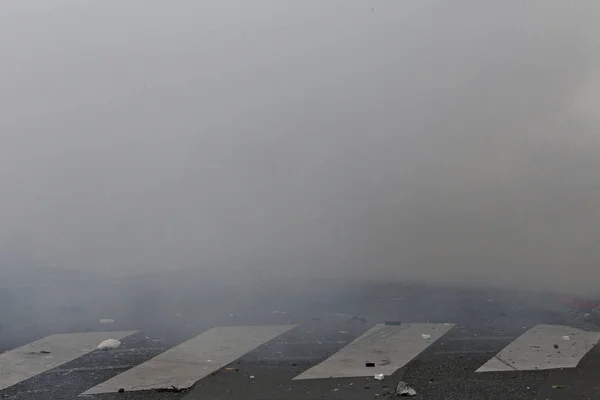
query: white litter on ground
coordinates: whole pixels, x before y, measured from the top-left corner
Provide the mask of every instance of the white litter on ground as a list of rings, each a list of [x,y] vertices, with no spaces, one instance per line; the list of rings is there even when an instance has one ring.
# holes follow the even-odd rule
[[[96,349],[103,350],[115,349],[117,348],[121,345],[121,341],[114,339],[107,339],[99,344]]]
[[[571,340],[570,336],[566,335],[561,337],[563,338],[562,339],[566,341],[567,341]]]
[[[396,391],[396,396],[409,396],[411,397],[416,395],[417,394],[416,390],[409,386],[404,382],[400,381],[397,386]]]
[[[110,324],[115,322],[115,320],[113,319],[100,319],[100,323],[103,324]]]
[[[425,339],[431,339],[431,335],[427,334],[421,334],[422,338]]]
[[[384,374],[375,374],[374,379],[379,380],[383,380],[384,378]]]

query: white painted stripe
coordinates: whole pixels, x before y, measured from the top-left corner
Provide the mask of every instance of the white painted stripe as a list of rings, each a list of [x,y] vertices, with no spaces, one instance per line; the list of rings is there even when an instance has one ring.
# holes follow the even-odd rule
[[[495,356],[479,368],[476,372],[531,370],[539,370],[576,367],[580,360],[598,343],[600,336],[599,332],[589,332],[561,325],[537,325],[518,337]],[[567,335],[570,340],[562,339]]]
[[[4,389],[73,360],[95,350],[99,343],[109,338],[122,339],[137,331],[119,331],[117,332],[90,332],[67,334],[58,334],[45,337],[39,340],[1,354],[0,355],[0,390]]]
[[[234,361],[260,345],[269,341],[297,326],[295,325],[283,326],[257,326],[215,327],[190,340],[170,349],[150,360],[120,374],[86,391],[83,395],[118,392],[122,387],[126,392],[175,387],[182,389],[191,387],[195,382]]]
[[[378,324],[326,360],[298,375],[294,379],[308,379],[373,376],[375,374],[391,375],[398,369],[404,366],[451,329],[455,326],[451,324],[408,323],[401,325],[390,325]],[[376,367],[367,367],[365,362],[374,362]]]

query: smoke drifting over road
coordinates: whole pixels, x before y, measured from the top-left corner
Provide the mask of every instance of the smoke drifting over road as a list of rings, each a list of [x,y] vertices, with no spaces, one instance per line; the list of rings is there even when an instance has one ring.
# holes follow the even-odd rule
[[[597,10],[590,2],[542,1],[453,2],[431,1],[113,1],[90,2],[58,1],[5,1],[0,21],[3,60],[0,70],[0,181],[2,188],[0,239],[8,255],[18,245],[23,256],[39,267],[57,267],[117,275],[193,268],[222,278],[267,277],[338,277],[504,285],[541,289],[590,291],[600,279],[600,122],[596,108],[600,91]]]

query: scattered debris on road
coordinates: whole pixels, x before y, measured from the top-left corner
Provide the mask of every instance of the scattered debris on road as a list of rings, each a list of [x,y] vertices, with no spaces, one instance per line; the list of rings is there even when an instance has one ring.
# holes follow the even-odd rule
[[[417,394],[416,390],[411,387],[406,383],[402,381],[399,381],[396,388],[396,396],[409,396],[411,397],[416,395]]]
[[[107,339],[99,344],[96,349],[103,350],[115,349],[117,348],[121,345],[121,341],[114,339]]]
[[[366,362],[365,365],[365,367],[375,367],[375,363],[373,362]]]
[[[125,389],[124,388],[120,388],[118,391],[118,393],[124,393],[125,391]]]
[[[163,392],[180,393],[185,392],[189,389],[181,388],[179,388],[173,385],[171,387],[167,388],[158,388],[154,390],[157,392]]]
[[[552,385],[552,388],[555,389],[560,389],[565,387],[562,385]]]
[[[422,338],[425,339],[431,339],[431,335],[427,334],[421,334]]]
[[[554,348],[557,349],[560,347],[556,344],[554,344]]]
[[[98,321],[102,324],[111,324],[115,322],[115,320],[113,319],[101,319]]]
[[[381,374],[376,374],[374,375],[374,379],[379,380],[383,380],[384,378],[384,374],[380,373]]]
[[[255,376],[254,375],[250,375],[249,378],[251,379],[255,379]]]
[[[571,339],[569,335],[564,335],[566,336],[562,336],[562,339],[566,341],[570,341]]]

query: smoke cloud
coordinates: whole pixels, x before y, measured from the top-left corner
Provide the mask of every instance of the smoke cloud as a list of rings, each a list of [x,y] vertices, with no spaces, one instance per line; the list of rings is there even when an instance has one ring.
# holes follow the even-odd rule
[[[600,120],[595,109],[600,93],[596,7],[590,2],[542,1],[464,2],[420,1],[175,1],[19,1],[4,1],[0,18],[0,43],[4,60],[0,66],[0,183],[2,187],[0,239],[6,260],[23,259],[39,267],[57,267],[115,276],[190,268],[227,279],[254,276],[275,278],[310,277],[405,280],[412,279],[438,283],[496,284],[539,289],[591,291],[600,277]]]

